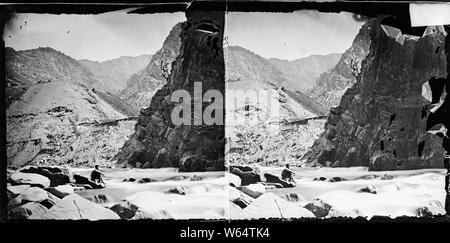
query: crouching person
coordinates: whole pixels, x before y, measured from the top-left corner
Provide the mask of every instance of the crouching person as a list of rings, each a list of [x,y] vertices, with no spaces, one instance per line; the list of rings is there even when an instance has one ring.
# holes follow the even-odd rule
[[[290,165],[288,164],[286,164],[286,169],[285,167],[281,174],[282,178],[282,180],[284,180],[288,182],[291,182],[296,183],[293,176],[296,173],[290,169]]]
[[[103,174],[99,169],[99,166],[97,165],[95,165],[95,169],[91,172],[91,180],[96,183],[100,183],[105,184],[105,182],[104,182],[102,177],[104,176],[104,172]]]

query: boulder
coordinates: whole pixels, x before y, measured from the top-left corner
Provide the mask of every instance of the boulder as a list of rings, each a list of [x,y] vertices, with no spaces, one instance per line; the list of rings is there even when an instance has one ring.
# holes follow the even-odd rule
[[[254,198],[258,198],[260,196],[265,193],[265,186],[261,184],[257,183],[259,184],[252,184],[245,186],[241,186],[237,187],[237,189],[250,196]]]
[[[252,167],[248,166],[232,165],[233,166],[229,166],[229,171],[231,171],[236,168],[243,172],[252,172],[255,170]]]
[[[312,212],[316,217],[320,217],[321,218],[327,216],[332,206],[326,203],[319,199],[316,199],[311,202],[305,205],[304,208],[305,208]]]
[[[121,219],[130,219],[134,217],[138,208],[137,206],[133,204],[126,200],[122,200],[122,201],[116,204],[109,208],[113,211],[117,214],[118,214]]]
[[[48,198],[48,192],[41,188],[37,187],[30,187],[19,195],[18,197],[23,201],[21,202],[40,202]]]
[[[293,203],[300,202],[305,202],[306,200],[307,199],[303,196],[297,193],[293,192],[293,193],[286,194],[282,197],[285,199],[290,202],[295,202]]]
[[[25,173],[30,173],[39,174],[46,177],[50,180],[50,186],[55,187],[53,186],[63,185],[71,182],[70,179],[69,175],[64,173],[62,168],[57,167],[28,167],[21,169],[20,172]]]
[[[241,170],[238,168],[233,168],[231,171],[231,173],[237,176],[241,179],[241,185],[243,186],[256,183],[259,182],[261,182],[261,179],[258,173],[254,172],[253,170],[251,171],[247,171],[245,172]]]
[[[251,202],[244,199],[240,197],[238,198],[233,199],[235,200],[231,200],[232,203],[240,207],[240,208],[244,208],[251,204]]]
[[[341,209],[333,207],[332,207],[328,213],[329,214],[325,217],[328,218],[338,217],[351,218],[364,217],[364,214],[358,209]]]
[[[51,208],[43,214],[38,216],[32,215],[29,219],[52,219],[77,220],[81,219],[94,220],[103,220],[120,219],[120,217],[114,212],[109,209],[103,207],[88,200],[83,198],[76,194],[72,194],[65,197],[59,201]]]
[[[54,188],[60,192],[70,194],[74,193],[74,187],[73,187],[69,185],[59,185],[61,186],[57,186]]]
[[[30,173],[14,172],[10,177],[11,182],[16,185],[20,185],[24,184],[33,186],[37,186],[42,188],[46,188],[50,186],[50,181],[47,177],[37,174]]]
[[[169,189],[165,192],[168,193],[172,193],[182,195],[186,195],[186,188],[182,186],[177,186],[174,188]]]
[[[54,206],[60,199],[54,195],[50,193],[48,193],[48,198],[40,202],[40,204],[44,206],[49,209],[50,208]]]
[[[193,181],[203,181],[203,178],[204,177],[195,175],[189,178],[191,179],[188,180]]]
[[[325,181],[328,179],[324,177],[317,177],[312,180],[317,181]]]
[[[240,208],[244,208],[251,204],[254,200],[255,199],[251,197],[239,190],[233,187],[228,187],[229,197],[230,202],[231,202],[240,207]]]
[[[18,185],[16,186],[8,186],[7,188],[8,192],[12,193],[14,195],[18,195],[25,191],[29,188],[30,188],[30,185]]]
[[[74,193],[74,189],[72,186],[68,185],[62,185],[60,186],[54,187],[50,187],[46,189],[48,192],[54,195],[59,198],[63,198],[66,196]]]
[[[296,185],[296,184],[292,182],[288,182],[275,175],[269,173],[265,173],[264,176],[266,179],[266,183],[272,183],[281,184],[284,188],[295,187]]]
[[[367,186],[365,186],[357,189],[356,191],[358,192],[362,192],[367,193],[377,194],[377,190],[375,186],[371,185]]]
[[[157,181],[156,180],[149,178],[142,178],[140,179],[136,182],[141,184],[145,183],[149,183]]]
[[[388,174],[385,174],[381,177],[379,178],[382,180],[392,180],[394,177],[393,176]]]
[[[88,186],[91,188],[88,188],[84,187],[87,189],[98,189],[106,187],[102,184],[101,183],[97,183],[91,180],[85,176],[77,174],[74,174],[73,176],[76,184],[90,185]]]
[[[333,177],[328,180],[330,182],[337,182],[346,181],[346,179],[341,177]]]
[[[97,194],[87,199],[95,203],[99,204],[112,203],[116,201],[111,197],[111,196],[103,194]]]
[[[139,209],[133,219],[149,219],[147,218],[156,219],[165,219],[170,217],[168,210],[170,207],[170,201],[166,195],[162,193],[151,191],[144,191],[136,193],[124,199],[137,206]]]
[[[132,218],[133,220],[152,219],[170,219],[174,217],[166,210],[150,211],[144,211],[140,209],[139,208],[136,212],[135,216]]]
[[[240,214],[236,215],[237,218],[245,219],[268,218],[313,218],[315,215],[306,209],[279,197],[272,193],[265,193],[256,199],[252,203],[242,210]]]
[[[27,219],[34,215],[34,216],[39,218],[42,215],[48,211],[48,209],[42,205],[38,203],[34,202],[29,202],[25,204],[17,207],[16,207],[9,211],[8,216],[9,220],[20,220]]]
[[[126,178],[121,181],[123,182],[134,182],[137,180],[134,178]]]
[[[422,217],[427,217],[439,215],[444,215],[447,213],[446,212],[441,202],[437,200],[433,200],[429,202],[428,202],[426,206],[418,208],[416,212],[417,216]]]
[[[21,205],[22,205],[22,201],[21,197],[17,196],[18,197],[13,198],[8,201],[7,207],[8,211],[10,209],[12,209]]]
[[[367,180],[372,180],[378,178],[378,176],[376,175],[370,174],[372,175],[365,175],[358,178],[356,179]]]
[[[229,182],[230,185],[234,187],[242,186],[241,185],[241,180],[237,175],[229,173],[226,173],[225,177],[226,177]]]

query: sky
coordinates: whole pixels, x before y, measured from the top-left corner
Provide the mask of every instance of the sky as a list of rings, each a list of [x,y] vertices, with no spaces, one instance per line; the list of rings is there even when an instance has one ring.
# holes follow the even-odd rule
[[[19,50],[31,49],[41,47],[50,47],[62,52],[76,59],[87,59],[97,61],[103,61],[125,56],[136,56],[144,54],[153,54],[160,49],[165,38],[176,23],[186,20],[184,13],[135,14],[127,14],[124,10],[97,15],[61,15],[39,14],[17,14],[5,27],[4,38],[6,46]],[[241,46],[267,58],[276,58],[292,60],[316,54],[342,53],[351,46],[353,40],[363,23],[355,21],[351,13],[321,13],[316,11],[306,10],[290,13],[253,13],[231,12],[227,13],[225,34],[228,38],[228,44]]]
[[[6,25],[3,38],[6,46],[19,50],[33,49],[40,47],[50,47],[66,54],[76,59],[87,59],[97,61],[103,61],[125,56],[137,56],[145,54],[153,54],[162,47],[163,42],[175,24],[186,20],[184,12],[174,13],[142,14],[128,14],[124,11],[95,15],[70,15],[32,14],[18,14]]]
[[[228,45],[232,46],[237,45],[246,48],[263,57],[268,58],[276,58],[288,60],[294,60],[314,54],[342,53],[350,47],[361,26],[364,22],[354,20],[351,13],[344,12],[338,13],[321,13],[317,11],[309,10],[303,10],[290,13],[271,13],[255,12],[251,13],[237,12],[231,12],[227,14],[226,21],[225,36],[228,36]]]

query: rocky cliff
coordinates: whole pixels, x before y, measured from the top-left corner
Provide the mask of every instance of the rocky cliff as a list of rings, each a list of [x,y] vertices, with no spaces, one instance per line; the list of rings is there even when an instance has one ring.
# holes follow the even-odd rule
[[[157,90],[161,88],[166,83],[166,79],[163,77],[163,73],[161,65],[170,69],[170,65],[175,59],[178,56],[181,43],[180,39],[181,23],[179,23],[174,26],[165,40],[162,47],[152,57],[144,69],[132,75],[128,80],[125,87],[120,94],[121,98],[125,100],[137,109],[150,105],[151,99]]]
[[[188,91],[193,97],[194,89],[194,82],[202,82],[202,94],[209,90],[214,89],[224,94],[225,79],[223,52],[222,46],[224,23],[224,12],[186,12],[187,22],[181,24],[182,29],[180,33],[181,42],[180,53],[171,66],[171,73],[166,84],[156,92],[152,99],[149,107],[142,109],[133,135],[125,144],[122,149],[115,157],[119,164],[126,166],[145,167],[178,167],[182,171],[193,171],[220,170],[224,169],[224,125],[175,125],[171,119],[172,109],[178,104],[171,101],[171,96],[174,91],[182,89]],[[202,112],[211,103],[203,102]],[[222,109],[215,114],[223,113],[223,102]]]
[[[446,57],[444,51],[444,35],[442,31],[430,32],[422,37],[415,37],[401,34],[399,30],[377,24],[370,28],[370,52],[364,60],[356,83],[346,91],[341,100],[339,106],[330,110],[330,115],[325,126],[325,131],[315,143],[312,148],[304,157],[310,163],[317,162],[321,164],[340,166],[368,166],[372,170],[387,170],[441,167],[443,151],[441,144],[441,139],[426,132],[426,126],[427,118],[430,114],[429,107],[430,101],[422,96],[423,85],[433,79],[445,79],[447,75],[446,64]]]
[[[339,61],[332,69],[322,74],[318,77],[315,86],[307,93],[316,101],[328,109],[339,104],[341,98],[347,89],[353,86],[356,82],[356,78],[352,68],[352,64],[356,65],[357,70],[361,67],[361,63],[369,53],[370,41],[369,33],[375,22],[369,21],[362,26],[359,32],[353,41],[351,47],[344,52]]]

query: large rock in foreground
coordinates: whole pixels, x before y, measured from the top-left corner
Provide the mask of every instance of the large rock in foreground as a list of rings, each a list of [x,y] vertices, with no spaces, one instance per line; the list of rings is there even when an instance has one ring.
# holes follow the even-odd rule
[[[372,27],[370,33],[371,45],[369,54],[362,64],[362,68],[357,81],[343,96],[339,106],[331,109],[324,132],[305,156],[310,164],[316,162],[323,164],[339,161],[338,166],[368,166],[370,170],[390,170],[441,167],[443,151],[440,138],[426,132],[427,118],[430,114],[430,101],[422,96],[423,85],[427,83],[439,82],[447,77],[446,58],[444,51],[444,34],[438,31],[433,34],[420,37],[402,36],[400,30],[378,24]]]
[[[77,220],[81,219],[94,220],[102,220],[121,219],[116,213],[109,209],[103,207],[95,203],[89,201],[76,194],[72,194],[65,197],[59,201],[50,209],[46,212],[41,215],[31,215],[30,219],[50,219]]]
[[[240,214],[232,216],[235,218],[243,218],[247,219],[266,218],[315,218],[314,214],[308,210],[297,205],[284,199],[279,197],[272,193],[265,193],[259,197],[248,206],[244,208]]]
[[[50,181],[47,177],[37,174],[30,173],[14,172],[10,177],[11,183],[20,185],[24,184],[33,186],[37,186],[42,188],[46,188],[50,186]]]
[[[182,24],[180,54],[172,64],[171,73],[166,84],[154,95],[148,108],[142,109],[135,128],[135,132],[125,144],[120,152],[114,158],[120,164],[134,167],[138,164],[145,164],[149,167],[155,168],[162,167],[178,167],[182,171],[224,170],[224,125],[196,125],[192,122],[195,117],[202,116],[203,112],[214,101],[203,102],[201,110],[202,114],[194,114],[195,109],[191,109],[191,125],[175,125],[171,118],[172,109],[180,103],[170,101],[174,91],[181,90],[187,91],[191,97],[190,101],[194,103],[194,82],[201,82],[202,97],[207,91],[217,90],[224,96],[224,63],[222,46],[224,23],[224,12],[187,12],[187,22]],[[220,103],[220,109],[215,111],[215,116],[224,115],[223,101],[215,101]]]

